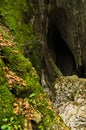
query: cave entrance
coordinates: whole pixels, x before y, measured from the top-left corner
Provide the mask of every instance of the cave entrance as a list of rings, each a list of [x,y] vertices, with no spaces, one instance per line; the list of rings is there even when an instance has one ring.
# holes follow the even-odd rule
[[[62,37],[59,30],[58,29],[55,25],[50,25],[52,26],[49,26],[47,35],[47,39],[48,47],[50,51],[52,57],[55,63],[60,70],[64,76],[76,74],[76,66],[74,57],[72,53],[68,47],[66,42],[65,41]]]

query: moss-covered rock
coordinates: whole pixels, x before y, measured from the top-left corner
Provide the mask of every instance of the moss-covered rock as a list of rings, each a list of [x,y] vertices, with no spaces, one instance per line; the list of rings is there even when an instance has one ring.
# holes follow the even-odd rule
[[[12,107],[13,109],[12,104],[14,100],[14,98],[11,92],[9,91],[8,86],[7,80],[4,69],[3,69],[5,65],[2,60],[1,58],[0,61],[0,127],[3,123],[3,119],[6,118],[10,118],[12,115],[13,114],[12,109]]]
[[[37,41],[35,37],[34,33],[33,29],[34,30],[32,25],[31,20],[33,16],[33,11],[32,2],[28,2],[27,0],[17,0],[13,1],[9,0],[3,0],[3,1],[1,0],[0,3],[0,22],[9,28],[9,29],[14,36],[14,39],[17,43],[18,48],[20,49],[22,53],[24,53],[25,56],[30,58],[32,63],[36,68],[39,72],[40,71],[40,67],[41,65],[40,60],[40,56],[38,52],[39,52],[40,46],[38,46],[39,42]]]
[[[0,59],[0,85],[4,84],[7,80],[6,76],[5,78],[5,73],[3,69],[4,68],[4,64],[1,58]]]
[[[20,1],[16,0],[17,1],[3,0],[3,1],[1,0],[0,3],[0,13],[1,19],[0,21],[6,25],[13,33],[15,35],[15,39],[20,43],[22,44],[26,43],[27,40],[29,40],[31,33],[32,35],[31,30],[29,25],[29,21],[28,21],[30,16],[29,16],[31,9],[27,1],[25,0],[21,1],[21,0]]]
[[[36,92],[36,94],[40,93],[42,90],[42,88],[39,82],[39,78],[35,70],[32,66],[31,62],[27,59],[19,52],[18,51],[16,55],[16,47],[14,51],[11,47],[6,46],[2,48],[2,54],[4,57],[3,59],[5,63],[12,71],[16,72],[16,74],[24,80],[25,80],[27,85],[25,86],[27,87],[22,87],[18,85],[16,87],[18,91],[17,92],[25,91],[28,90],[28,92]]]
[[[4,63],[13,71],[19,76],[20,76],[26,81],[26,85],[24,88],[21,84],[14,86],[16,87],[12,89],[15,90],[18,92],[18,96],[24,97],[28,97],[29,95],[30,99],[30,102],[35,105],[33,106],[38,110],[39,110],[43,117],[43,118],[39,124],[37,124],[37,128],[41,130],[41,129],[46,130],[51,129],[54,125],[58,128],[60,124],[60,127],[63,127],[63,121],[62,124],[57,123],[56,117],[56,113],[54,111],[51,104],[50,107],[47,100],[47,97],[45,96],[41,96],[40,98],[40,93],[44,93],[43,92],[42,88],[39,82],[39,79],[36,73],[35,68],[34,70],[31,64],[31,62],[29,65],[29,61],[20,54],[15,56],[14,56],[15,54],[12,54],[12,53],[13,52],[9,50],[13,49],[9,47],[3,47],[2,52],[4,53],[2,53],[5,58],[3,58]],[[19,61],[20,61],[20,65],[22,63],[26,64],[26,66],[24,66],[24,70],[22,64],[20,67],[19,62]],[[22,56],[21,61],[17,59],[16,61],[16,58],[17,57],[18,59],[20,56],[21,58]],[[10,102],[10,97],[9,95],[8,102]],[[12,111],[12,107],[11,110],[9,114],[10,115]],[[10,108],[12,104],[11,105],[7,107],[10,109]],[[7,112],[5,116],[4,114],[5,118],[7,116]],[[15,63],[13,67],[13,62]],[[15,95],[17,94],[15,93],[14,93]],[[32,94],[32,95],[29,94],[33,93]],[[7,57],[4,56],[6,55]],[[17,120],[18,122],[18,117]],[[10,54],[9,52],[10,52],[11,52]],[[15,57],[15,58],[14,58],[12,57]],[[59,116],[58,117],[59,119]]]
[[[57,115],[52,106],[52,104],[46,94],[44,94],[42,86],[40,85],[40,81],[39,76],[38,76],[36,71],[33,67],[29,59],[26,59],[17,48],[16,45],[12,44],[10,41],[6,40],[5,39],[2,35],[0,38],[1,41],[0,46],[0,52],[1,60],[0,58],[1,72],[1,78],[3,75],[3,78],[1,82],[0,83],[0,95],[1,95],[0,99],[1,103],[1,107],[0,111],[5,113],[3,115],[1,112],[2,119],[6,118],[7,116],[8,121],[6,124],[6,126],[10,125],[11,128],[14,128],[15,124],[16,121],[17,123],[17,127],[19,127],[19,123],[23,128],[25,124],[21,125],[22,120],[26,120],[27,116],[30,116],[26,113],[25,108],[26,110],[28,106],[27,99],[29,98],[29,101],[37,111],[39,111],[42,116],[42,117],[40,120],[40,122],[36,122],[36,120],[35,121],[36,123],[35,128],[35,129],[44,130],[48,130],[52,129],[53,130],[57,129],[58,130],[59,126],[62,128],[65,128],[63,121],[60,121],[60,117]],[[18,98],[19,97],[21,97],[21,100],[19,99],[19,103],[21,107],[21,101],[22,99],[22,102],[24,97],[26,100],[24,100],[22,108],[22,110],[25,110],[21,112],[19,116],[18,111],[20,111],[16,103],[16,116],[15,113],[13,115],[13,106],[12,104],[14,100],[14,96]],[[3,127],[4,122],[2,122],[1,124]],[[13,116],[13,121],[11,121],[11,120]],[[23,113],[25,116],[25,117],[22,115]],[[19,118],[21,118],[20,122],[19,119]],[[32,125],[33,126],[34,126],[33,122]],[[3,109],[4,107],[4,111]],[[33,114],[34,116],[34,113]],[[27,123],[28,125],[28,122]]]
[[[33,28],[30,23],[30,20],[32,12],[32,8],[31,2],[27,2],[27,0],[11,0],[1,0],[0,3],[0,22],[9,28],[9,29],[14,36],[15,41],[17,42],[17,46],[13,44],[12,44],[10,40],[5,41],[5,38],[9,40],[11,35],[4,35],[8,33],[7,29],[4,31],[3,26],[0,30],[0,32],[4,32],[2,36],[2,38],[0,34],[0,58],[1,56],[0,63],[0,79],[1,77],[0,86],[0,110],[1,122],[0,126],[1,125],[5,123],[1,120],[7,117],[9,121],[8,124],[12,124],[14,128],[14,122],[18,122],[18,124],[22,125],[22,120],[26,118],[20,114],[21,115],[13,114],[13,106],[12,104],[14,100],[14,97],[25,99],[23,98],[29,98],[30,103],[33,105],[34,109],[38,110],[42,116],[39,123],[38,121],[35,126],[35,127],[40,130],[48,130],[52,129],[53,130],[58,129],[60,125],[61,130],[66,127],[62,121],[59,122],[60,118],[55,112],[52,106],[52,104],[49,105],[48,97],[44,94],[42,86],[40,84],[40,79],[36,71],[33,67],[31,63],[31,62],[38,68],[39,69],[41,62],[40,64],[40,59],[38,56],[39,51],[37,51],[41,48],[38,46],[37,47],[38,43],[36,40],[33,32]],[[22,53],[24,50],[25,44],[28,49],[29,53],[28,54],[31,60],[27,59],[26,59]],[[23,110],[27,109],[27,101],[26,101],[22,109]],[[16,118],[11,119],[12,116]],[[34,123],[31,124],[34,126]],[[18,103],[21,104],[21,102]]]
[[[7,87],[7,84],[3,84],[3,86],[0,86],[0,127],[3,123],[3,119],[6,118],[10,118],[12,116],[13,112],[12,110],[13,110],[12,104],[14,100],[13,96]]]

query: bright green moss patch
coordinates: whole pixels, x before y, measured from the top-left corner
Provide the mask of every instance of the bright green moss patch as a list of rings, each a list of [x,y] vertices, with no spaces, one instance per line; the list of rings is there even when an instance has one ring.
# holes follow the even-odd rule
[[[11,117],[13,113],[12,104],[14,100],[13,96],[9,90],[8,91],[7,84],[2,85],[4,86],[0,86],[0,125],[2,125],[4,117],[5,118],[10,118]]]
[[[3,47],[3,51],[2,55],[6,56],[5,57],[4,59],[5,63],[7,63],[8,66],[14,71],[23,77],[30,71],[31,67],[32,67],[31,62],[28,62],[30,61],[26,59],[20,52],[16,53],[14,52],[12,48],[5,46],[7,47]]]
[[[17,85],[15,89],[16,89],[18,93],[21,92],[27,91],[27,90],[31,93],[35,92],[37,95],[41,92],[43,91],[42,88],[42,87],[39,82],[39,78],[36,72],[36,71],[32,66],[31,62],[27,59],[19,52],[15,53],[16,49],[17,48],[15,48],[14,52],[12,48],[6,46],[2,48],[2,54],[4,57],[3,59],[5,63],[12,71],[17,72],[15,73],[26,81],[26,87],[22,87],[19,85]]]

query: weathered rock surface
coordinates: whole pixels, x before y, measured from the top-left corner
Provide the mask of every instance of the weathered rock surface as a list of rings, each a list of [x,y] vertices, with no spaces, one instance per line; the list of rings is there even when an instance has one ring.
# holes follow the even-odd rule
[[[55,70],[55,68],[54,67],[50,68],[48,67],[51,65],[50,61],[48,61],[49,58],[46,54],[48,53],[46,52],[50,52],[51,55],[50,58],[54,59],[53,60],[54,64],[58,65],[57,66],[63,74],[64,75],[69,75],[78,74],[80,78],[81,77],[85,77],[86,65],[86,59],[85,61],[86,53],[86,43],[85,45],[86,37],[85,38],[86,30],[86,2],[83,0],[79,1],[75,0],[76,1],[64,0],[52,0],[54,1],[48,0],[49,1],[42,0],[40,3],[40,0],[32,3],[34,8],[33,13],[34,15],[33,20],[33,24],[35,28],[36,32],[36,36],[39,38],[37,39],[41,39],[42,46],[41,51],[41,59],[44,59],[45,67],[46,67],[51,79],[50,80],[54,78],[56,76],[52,76],[51,72]],[[37,6],[34,5],[37,4]],[[60,52],[58,51],[59,49],[60,51]]]
[[[40,57],[42,64],[42,69],[44,73],[43,80],[41,80],[45,82],[42,82],[43,86],[51,86],[51,82],[53,82],[56,76],[58,76],[62,74],[68,76],[66,75],[71,75],[76,74],[80,77],[86,77],[86,43],[85,45],[86,39],[85,35],[86,33],[86,2],[83,0],[79,1],[77,0],[73,1],[67,0],[52,0],[54,1],[48,0],[49,1],[44,0],[38,1],[37,0],[34,2],[32,2],[33,12],[33,16],[31,20],[33,25],[35,29],[36,35],[37,38],[40,39],[41,46],[42,46],[39,52],[40,53],[41,51],[41,57]],[[85,130],[86,124],[86,95],[85,97],[86,91],[86,80],[84,79],[82,80],[75,76],[71,77],[66,77],[58,78],[58,79],[55,85],[55,91],[54,91],[56,95],[54,105],[55,103],[55,106],[58,110],[64,121],[72,130]],[[50,90],[45,90],[48,91]]]
[[[63,120],[64,120],[65,124],[71,128],[71,130],[86,130],[86,100],[81,98],[79,100],[72,102],[68,101],[70,102],[65,103],[64,102],[60,108],[59,106],[59,113]]]
[[[56,96],[55,98],[54,105],[57,110],[67,126],[71,128],[71,130],[86,130],[86,79],[81,79],[76,76],[69,76],[71,77],[67,76],[69,77],[62,77],[57,79],[54,86]]]

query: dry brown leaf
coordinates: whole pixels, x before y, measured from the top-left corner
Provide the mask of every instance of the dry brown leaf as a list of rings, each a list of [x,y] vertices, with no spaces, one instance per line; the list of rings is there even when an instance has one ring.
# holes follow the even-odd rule
[[[9,69],[7,66],[3,68],[5,70],[6,74],[6,76],[8,79],[9,88],[12,89],[12,87],[15,83],[15,86],[19,84],[20,85],[25,87],[26,86],[26,82],[20,77],[15,74],[15,73],[10,70]]]

